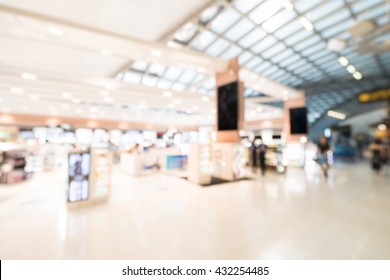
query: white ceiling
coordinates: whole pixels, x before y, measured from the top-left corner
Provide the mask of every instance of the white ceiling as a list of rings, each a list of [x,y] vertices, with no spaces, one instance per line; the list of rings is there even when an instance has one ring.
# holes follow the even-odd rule
[[[74,116],[82,118],[102,119],[135,122],[145,122],[164,123],[168,125],[210,125],[215,123],[214,97],[210,96],[204,99],[204,95],[186,90],[176,91],[170,89],[172,97],[162,97],[166,89],[125,83],[114,79],[117,74],[127,68],[137,59],[193,71],[199,71],[211,77],[217,72],[226,68],[226,61],[209,57],[190,50],[173,48],[158,42],[148,42],[140,39],[154,40],[161,36],[194,10],[209,1],[186,1],[185,5],[180,1],[137,1],[123,0],[105,1],[101,0],[67,1],[62,0],[50,1],[37,0],[29,1],[16,1],[0,0],[0,113],[44,114],[54,116]],[[271,96],[280,100],[288,94],[290,98],[302,94],[290,88],[279,85],[252,72],[243,70],[240,76],[248,86],[260,87]],[[281,117],[282,110],[246,100],[246,119],[251,120]],[[31,73],[37,75],[37,80],[27,80],[22,78],[22,73]],[[72,98],[63,98],[64,92],[70,93]],[[138,38],[132,39],[120,35],[136,36]],[[124,10],[129,10],[129,15],[125,14]],[[159,55],[152,55],[157,50]],[[87,27],[76,24],[89,25]]]
[[[1,4],[31,12],[36,13],[71,22],[103,30],[109,32],[128,36],[145,40],[156,41],[176,27],[180,24],[193,13],[205,6],[210,0],[147,0],[57,0],[53,1],[41,0],[0,0]]]

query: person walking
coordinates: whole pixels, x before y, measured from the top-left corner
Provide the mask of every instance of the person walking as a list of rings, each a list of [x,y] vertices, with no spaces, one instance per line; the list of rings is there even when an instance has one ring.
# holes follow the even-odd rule
[[[326,137],[324,136],[322,136],[317,146],[317,157],[318,163],[323,171],[325,177],[328,177],[329,162],[328,161],[328,153],[330,150],[330,145],[329,145]]]
[[[266,157],[267,147],[263,142],[259,147],[259,160],[261,172],[262,176],[265,176],[266,168]]]
[[[375,139],[373,143],[369,145],[369,150],[371,154],[371,166],[373,170],[377,173],[379,173],[381,171],[383,163],[385,162],[385,158],[386,158],[384,145],[383,145],[381,140],[379,139]]]
[[[254,139],[251,146],[251,154],[252,164],[252,168],[253,172],[255,172],[256,174],[257,164],[257,147]]]

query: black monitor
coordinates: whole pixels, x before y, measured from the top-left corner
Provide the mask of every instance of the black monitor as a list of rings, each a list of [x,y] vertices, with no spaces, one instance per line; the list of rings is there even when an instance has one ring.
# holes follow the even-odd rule
[[[292,135],[297,134],[306,134],[308,133],[307,114],[307,108],[305,107],[300,107],[298,108],[291,108],[290,111],[290,132]]]
[[[238,88],[239,90],[238,81],[231,83],[218,87],[218,131],[234,130],[238,130],[239,105],[239,97]]]

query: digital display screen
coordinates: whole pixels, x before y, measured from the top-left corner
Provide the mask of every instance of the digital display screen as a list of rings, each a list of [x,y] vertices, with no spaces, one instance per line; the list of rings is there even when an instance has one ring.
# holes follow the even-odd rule
[[[299,108],[291,108],[290,111],[290,132],[292,135],[297,134],[307,134],[308,132],[307,117],[307,108],[305,107],[301,107]]]
[[[218,130],[222,131],[227,130],[238,130],[238,126],[239,106],[238,82],[235,82],[218,87]]]
[[[185,169],[187,165],[187,156],[185,155],[176,155],[174,156],[167,156],[167,160],[166,165],[167,170],[174,170],[181,169]]]
[[[68,196],[68,201],[71,202],[83,201],[88,200],[89,196],[89,185],[90,163],[90,153],[70,153],[68,160],[68,173],[69,177]]]

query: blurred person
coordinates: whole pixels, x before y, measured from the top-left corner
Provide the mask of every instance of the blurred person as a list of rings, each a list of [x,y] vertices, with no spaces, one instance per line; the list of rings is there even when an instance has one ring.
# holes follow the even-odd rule
[[[263,143],[262,142],[259,146],[259,160],[261,172],[262,176],[264,176],[266,171],[266,158],[267,146]]]
[[[255,140],[252,141],[251,150],[252,166],[253,172],[256,172],[257,166],[257,146],[255,142]]]
[[[374,171],[378,173],[382,170],[382,166],[386,161],[386,150],[381,140],[379,139],[375,139],[373,143],[371,143],[369,147],[369,151],[371,155],[371,166]]]
[[[317,146],[317,161],[323,171],[325,177],[328,177],[329,162],[328,161],[328,152],[331,151],[330,146],[326,137],[324,136],[322,136]]]

